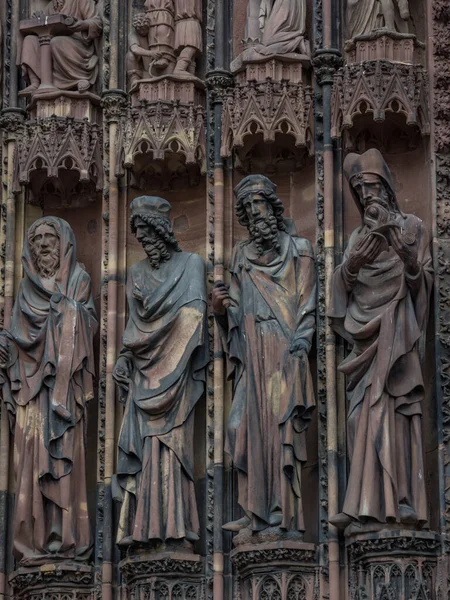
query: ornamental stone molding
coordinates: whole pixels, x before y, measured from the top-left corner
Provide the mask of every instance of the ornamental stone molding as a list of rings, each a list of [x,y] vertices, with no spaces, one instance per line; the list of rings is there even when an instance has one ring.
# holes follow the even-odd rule
[[[261,135],[264,143],[274,143],[279,135],[286,135],[291,137],[295,147],[305,149],[309,155],[313,155],[313,94],[312,87],[305,83],[303,64],[299,62],[287,62],[276,59],[271,59],[263,63],[254,63],[246,65],[246,69],[237,75],[235,86],[226,93],[223,104],[222,123],[222,140],[221,153],[222,157],[230,157],[233,151],[244,147],[246,138]]]
[[[94,600],[95,596],[94,585],[94,571],[90,566],[76,563],[52,563],[38,567],[21,567],[10,575],[9,582],[14,592],[14,598],[22,600],[42,600],[46,599],[57,600],[65,600],[69,598],[76,600]]]
[[[96,123],[91,123],[87,119],[81,120],[70,117],[59,117],[54,115],[50,117],[31,120],[23,124],[17,143],[15,175],[14,180],[16,190],[20,190],[20,185],[29,186],[32,181],[33,174],[39,171],[45,171],[47,179],[56,179],[61,176],[63,172],[74,171],[78,174],[79,181],[83,183],[93,182],[96,191],[100,191],[103,185],[102,136],[100,128]]]
[[[372,60],[359,63],[347,64],[335,73],[332,97],[332,123],[331,134],[334,139],[340,138],[344,131],[352,128],[356,118],[369,115],[375,122],[384,122],[389,115],[402,115],[409,126],[418,128],[422,136],[428,136],[430,132],[430,124],[428,94],[428,80],[426,70],[420,65],[395,63],[384,60]]]

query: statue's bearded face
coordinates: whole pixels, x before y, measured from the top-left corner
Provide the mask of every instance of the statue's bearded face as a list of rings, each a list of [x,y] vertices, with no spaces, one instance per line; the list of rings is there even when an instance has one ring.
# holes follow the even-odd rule
[[[250,237],[255,244],[260,255],[264,252],[264,249],[278,248],[278,229],[277,218],[275,217],[271,203],[267,200],[263,192],[257,192],[251,194],[245,199],[243,203],[246,214],[248,218],[248,228]]]
[[[392,204],[390,200],[388,191],[382,178],[375,174],[365,173],[355,177],[352,183],[354,189],[358,195],[362,207],[364,211],[364,223],[371,229],[381,226],[394,218]]]
[[[167,245],[164,239],[155,229],[151,224],[138,217],[134,220],[134,224],[136,237],[141,244],[145,251],[152,267],[158,269],[161,263],[170,259],[170,254],[168,250]]]
[[[59,237],[54,227],[49,224],[43,223],[37,227],[30,242],[31,250],[36,267],[40,276],[44,278],[50,278],[54,276],[60,267],[60,242]]]
[[[53,8],[57,13],[61,12],[64,7],[65,3],[65,0],[53,0]]]

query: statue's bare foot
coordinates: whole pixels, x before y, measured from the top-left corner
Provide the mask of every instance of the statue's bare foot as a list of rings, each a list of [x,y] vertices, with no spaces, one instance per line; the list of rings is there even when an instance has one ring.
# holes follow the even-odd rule
[[[20,97],[21,96],[32,95],[38,88],[38,86],[34,84],[31,84],[19,92]]]
[[[399,512],[400,522],[404,524],[412,525],[416,524],[418,520],[417,513],[409,506],[405,504],[400,504],[399,508]]]
[[[77,88],[79,92],[83,92],[88,90],[90,88],[90,84],[88,80],[80,80],[77,85]]]
[[[282,513],[279,511],[278,511],[271,513],[271,514],[269,518],[269,525],[273,527],[276,527],[281,525],[283,517]]]
[[[199,535],[194,532],[190,531],[187,531],[185,536],[185,540],[193,543],[199,540]]]
[[[338,513],[338,514],[329,519],[330,524],[331,524],[338,528],[339,529],[344,529],[353,522],[350,516],[344,513]]]
[[[223,524],[223,529],[227,531],[235,532],[239,532],[240,530],[245,528],[249,526],[251,522],[251,518],[246,515],[240,519],[239,520],[230,522],[224,525]]]

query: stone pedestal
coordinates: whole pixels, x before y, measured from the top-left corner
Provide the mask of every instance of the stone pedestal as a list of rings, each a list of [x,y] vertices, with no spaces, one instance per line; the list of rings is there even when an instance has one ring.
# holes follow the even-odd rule
[[[137,600],[202,600],[205,596],[204,565],[201,557],[191,553],[162,551],[144,552],[132,555],[121,561],[119,566],[125,590],[125,597]]]
[[[141,80],[134,85],[130,93],[131,97],[132,106],[138,106],[142,103],[167,102],[172,102],[177,101],[183,104],[192,104],[196,106],[205,106],[205,85],[201,80],[191,75],[187,74],[183,77],[174,75],[167,75],[155,78]]]
[[[418,532],[406,530],[383,530],[376,533],[367,533],[348,537],[346,542],[349,564],[350,597],[359,600],[401,599],[410,600],[435,600],[437,557],[440,551],[441,542],[438,535],[430,532]]]
[[[92,567],[76,563],[52,563],[36,567],[23,567],[12,573],[8,581],[13,591],[13,598],[23,600],[44,600],[48,599],[55,600],[95,600],[94,579],[94,572]]]
[[[236,572],[236,581],[233,596],[234,600],[313,600],[317,598],[319,582],[318,577],[318,568],[316,558],[316,549],[314,545],[300,541],[291,541],[287,538],[279,541],[256,543],[239,543],[230,555]]]
[[[394,32],[383,32],[382,30],[368,35],[359,36],[347,43],[345,48],[348,64],[358,63],[375,60],[383,60],[407,64],[418,64],[422,63],[424,55],[424,44],[418,42],[415,35],[401,34]]]
[[[53,116],[83,120],[87,119],[91,123],[100,123],[101,111],[99,97],[89,92],[82,93],[75,91],[62,91],[58,90],[51,92],[47,91],[44,93],[36,92],[27,108],[31,119],[36,119],[49,118]]]

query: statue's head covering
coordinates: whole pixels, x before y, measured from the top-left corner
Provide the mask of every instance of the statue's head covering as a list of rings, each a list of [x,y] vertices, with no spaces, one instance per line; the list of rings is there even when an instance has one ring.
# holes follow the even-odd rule
[[[170,220],[171,205],[168,201],[160,197],[154,196],[140,196],[133,200],[130,207],[132,221],[136,216],[145,215],[162,218]]]
[[[53,227],[58,235],[60,247],[60,263],[59,268],[55,276],[55,282],[61,292],[65,294],[70,281],[71,276],[76,266],[76,242],[74,233],[70,225],[64,220],[60,218],[52,216],[48,216],[39,219],[34,222],[29,229],[25,238],[22,256],[22,262],[26,276],[36,285],[41,289],[40,277],[35,262],[31,246],[34,235],[39,226],[45,224]]]
[[[251,193],[260,193],[262,192],[269,195],[275,195],[277,186],[268,178],[266,176],[259,174],[246,176],[235,188],[234,193],[238,201],[241,201]]]
[[[354,188],[354,184],[357,178],[365,174],[371,174],[379,176],[384,182],[388,190],[392,202],[398,210],[392,174],[381,153],[378,149],[371,149],[362,154],[351,153],[347,155],[344,161],[344,173],[349,183],[351,191],[359,210],[363,214],[364,210],[361,205],[359,197]]]

